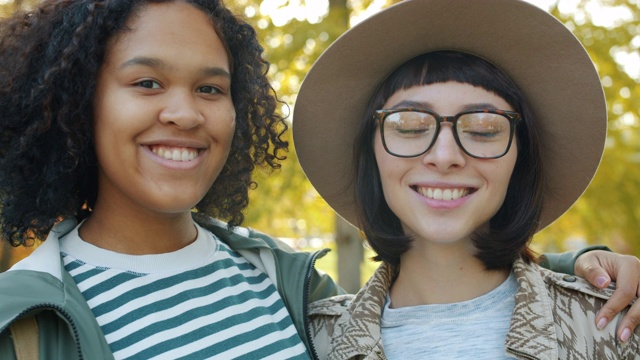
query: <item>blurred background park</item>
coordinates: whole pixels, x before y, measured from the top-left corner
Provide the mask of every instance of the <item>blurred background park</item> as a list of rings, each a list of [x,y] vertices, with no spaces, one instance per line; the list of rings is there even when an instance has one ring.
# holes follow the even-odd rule
[[[562,252],[594,244],[605,244],[617,252],[640,256],[640,96],[640,0],[526,0],[552,13],[567,26],[584,45],[595,62],[606,94],[609,119],[608,139],[602,163],[591,185],[580,200],[556,222],[536,235],[533,244],[537,252]],[[348,290],[355,291],[377,265],[368,259],[371,255],[355,229],[344,223],[318,195],[306,179],[297,162],[295,151],[292,147],[281,170],[271,174],[258,170],[255,177],[259,185],[252,193],[244,224],[283,239],[296,249],[310,251],[321,248],[330,248],[335,250],[317,262],[318,267],[334,276]],[[280,99],[284,102],[282,112],[289,115],[288,122],[295,124],[291,116],[300,84],[315,60],[340,34],[368,16],[399,0],[226,0],[227,4],[256,28],[265,48],[265,55],[271,64],[269,75]],[[31,252],[33,248],[13,248],[3,242],[0,252],[0,272]],[[32,7],[37,0],[0,0],[0,17],[19,9]]]

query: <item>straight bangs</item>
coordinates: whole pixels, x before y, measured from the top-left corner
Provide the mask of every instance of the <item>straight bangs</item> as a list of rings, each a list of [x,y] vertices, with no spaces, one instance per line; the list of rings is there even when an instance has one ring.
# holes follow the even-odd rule
[[[519,91],[515,83],[502,71],[489,62],[475,55],[454,51],[437,51],[415,57],[391,73],[379,90],[375,110],[380,109],[386,100],[399,90],[406,90],[414,87],[438,83],[455,82],[469,84],[476,87],[480,87],[501,97],[514,108],[516,112],[521,112]]]

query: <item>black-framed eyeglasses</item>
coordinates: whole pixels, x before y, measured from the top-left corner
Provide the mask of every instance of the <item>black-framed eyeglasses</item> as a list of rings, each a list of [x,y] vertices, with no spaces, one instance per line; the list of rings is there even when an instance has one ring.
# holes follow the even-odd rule
[[[500,158],[508,152],[512,142],[515,125],[521,118],[520,114],[512,111],[487,109],[465,111],[452,116],[441,116],[434,111],[416,108],[378,109],[373,117],[379,121],[381,138],[386,151],[393,156],[405,158],[420,156],[428,151],[434,144],[440,131],[441,123],[446,122],[451,123],[454,137],[457,144],[466,154],[474,158],[489,159]]]

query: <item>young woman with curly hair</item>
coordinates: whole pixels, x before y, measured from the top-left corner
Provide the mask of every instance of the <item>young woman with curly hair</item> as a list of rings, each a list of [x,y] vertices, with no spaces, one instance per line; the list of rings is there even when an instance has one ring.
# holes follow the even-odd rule
[[[168,358],[191,357],[309,358],[305,324],[306,302],[340,292],[333,282],[313,269],[314,255],[295,253],[270,237],[240,227],[255,166],[277,169],[288,144],[280,136],[288,128],[276,109],[279,103],[265,75],[268,68],[253,28],[234,16],[221,2],[210,0],[171,1],[143,0],[54,0],[41,3],[36,10],[17,14],[1,23],[0,58],[0,190],[2,198],[1,222],[3,237],[14,245],[28,245],[36,239],[47,239],[33,254],[0,277],[0,358],[13,358],[39,342],[30,337],[25,348],[20,330],[38,324],[40,351],[56,358]]]
[[[2,117],[2,169],[1,182],[4,201],[2,211],[3,235],[14,244],[23,244],[32,238],[45,236],[57,218],[73,216],[83,221],[95,207],[98,193],[99,165],[92,145],[94,140],[94,107],[98,90],[97,75],[109,54],[108,41],[132,32],[129,21],[138,17],[147,1],[48,1],[38,11],[15,16],[3,24],[1,45]],[[278,168],[288,144],[279,137],[288,126],[276,112],[278,103],[265,75],[269,64],[261,58],[262,49],[251,27],[235,19],[229,11],[214,1],[194,1],[193,5],[203,9],[215,22],[215,32],[225,41],[221,44],[228,54],[231,86],[229,95],[236,113],[236,122],[227,162],[220,172],[215,184],[194,207],[201,212],[229,219],[229,225],[239,225],[244,217],[241,212],[247,205],[252,171],[256,165]],[[148,1],[160,4],[164,1]]]

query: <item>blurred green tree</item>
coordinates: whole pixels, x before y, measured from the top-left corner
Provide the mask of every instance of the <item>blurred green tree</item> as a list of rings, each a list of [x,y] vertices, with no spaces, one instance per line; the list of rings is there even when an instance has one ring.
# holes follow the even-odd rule
[[[576,205],[551,226],[539,233],[533,243],[539,251],[560,251],[591,243],[605,243],[617,251],[640,256],[640,243],[637,230],[640,217],[640,81],[640,2],[636,0],[528,0],[542,5],[570,28],[586,47],[598,68],[606,93],[609,115],[609,129],[607,147],[599,170],[590,187]],[[283,101],[282,112],[290,115],[301,82],[314,61],[331,42],[360,19],[399,0],[233,0],[228,4],[257,28],[265,48],[266,56],[272,64],[269,71],[274,87]],[[295,152],[292,148],[281,170],[268,176],[258,168],[256,176],[259,186],[251,195],[250,205],[246,212],[246,224],[277,236],[297,238],[332,237],[336,227],[334,214],[309,184],[298,164]],[[0,17],[20,8],[27,8],[35,4],[37,0],[0,0]],[[13,263],[29,251],[9,251],[3,248],[0,266]],[[601,14],[610,14],[608,21]]]
[[[640,213],[640,110],[640,2],[620,0],[580,0],[573,9],[558,2],[551,8],[551,12],[571,29],[584,45],[595,63],[601,77],[607,101],[609,121],[607,144],[600,167],[590,186],[578,202],[554,224],[538,234],[534,243],[543,251],[561,250],[586,244],[603,243],[620,252],[640,255],[639,227]]]
[[[351,17],[357,8],[367,8],[371,2],[350,2],[346,0],[264,1],[239,0],[240,7],[259,31],[265,45],[267,59],[273,64],[270,71],[274,87],[290,106],[294,106],[295,96],[305,75],[313,63],[326,47],[349,27]],[[255,179],[264,183],[259,190],[252,193],[247,215],[247,223],[277,236],[292,236],[296,238],[321,237],[335,240],[337,249],[337,279],[347,291],[354,292],[359,289],[361,282],[361,267],[364,253],[362,241],[357,230],[331,211],[327,204],[312,188],[296,160],[295,150],[292,148],[287,162],[280,173],[265,178],[259,173]],[[301,184],[298,188],[284,187],[284,185]],[[307,229],[301,229],[300,224],[304,224]]]
[[[5,17],[10,14],[18,10],[23,9],[30,9],[36,4],[40,2],[40,0],[0,0],[0,17]]]

